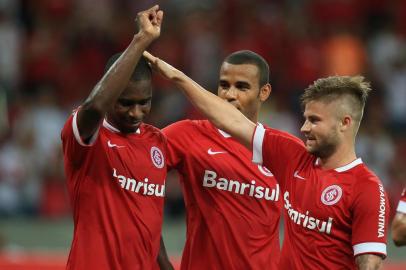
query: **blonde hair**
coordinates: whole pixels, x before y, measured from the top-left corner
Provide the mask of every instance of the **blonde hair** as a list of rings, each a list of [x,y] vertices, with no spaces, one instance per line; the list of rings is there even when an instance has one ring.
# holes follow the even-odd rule
[[[352,117],[359,124],[362,118],[363,112],[369,92],[371,91],[370,84],[363,76],[330,76],[330,77],[318,79],[306,88],[301,98],[301,102],[303,106],[312,101],[322,101],[328,103],[340,99],[347,105],[349,110],[348,112]]]

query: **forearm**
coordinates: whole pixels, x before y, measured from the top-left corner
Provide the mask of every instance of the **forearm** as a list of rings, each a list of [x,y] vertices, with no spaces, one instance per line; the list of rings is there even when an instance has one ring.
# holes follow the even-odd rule
[[[401,246],[406,245],[406,214],[400,213],[398,212],[395,216],[395,217],[392,224],[392,237],[394,242],[397,246]]]
[[[379,256],[371,254],[364,254],[356,257],[356,263],[359,270],[377,270],[381,269],[382,263],[382,258]]]
[[[142,54],[149,44],[150,40],[146,38],[143,33],[136,34],[127,48],[96,85],[83,105],[83,107],[90,107],[94,108],[100,112],[105,113],[111,105],[115,102],[126,87],[134,70],[134,69]]]
[[[172,270],[174,269],[168,257],[164,243],[162,236],[161,235],[160,243],[160,247],[158,256],[157,261],[159,266],[161,270]]]
[[[223,100],[217,96],[206,90],[180,71],[171,79],[184,93],[194,106],[208,118],[214,125],[230,134],[247,147],[251,149],[251,139],[256,126],[256,124],[252,122],[233,106],[229,103]]]

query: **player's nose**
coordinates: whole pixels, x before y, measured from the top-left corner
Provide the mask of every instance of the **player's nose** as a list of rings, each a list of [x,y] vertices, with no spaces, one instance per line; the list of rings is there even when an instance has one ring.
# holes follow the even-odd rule
[[[137,105],[132,106],[130,110],[128,112],[129,116],[132,118],[139,120],[143,119],[143,118],[145,114],[140,105],[136,104]]]
[[[228,101],[232,101],[237,99],[237,91],[234,87],[230,87],[227,92],[226,91],[225,97],[227,100]]]
[[[302,133],[309,133],[310,131],[311,126],[309,122],[309,121],[306,120],[303,124],[300,130]]]

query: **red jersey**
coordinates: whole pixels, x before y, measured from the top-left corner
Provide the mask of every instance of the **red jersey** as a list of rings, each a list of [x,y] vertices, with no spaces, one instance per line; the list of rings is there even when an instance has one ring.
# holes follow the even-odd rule
[[[67,120],[62,132],[62,138],[65,168],[68,190],[72,205],[74,221],[74,232],[72,244],[67,264],[67,269],[153,269],[157,267],[157,256],[160,245],[160,238],[163,214],[163,207],[166,171],[166,139],[158,129],[143,123],[135,134],[122,134],[104,120],[103,124],[91,139],[89,144],[85,144],[79,135],[75,114]]]
[[[170,125],[163,130],[168,140],[168,166],[177,170],[180,174],[187,214],[187,235],[181,263],[181,269],[277,269],[280,250],[279,244],[280,190],[271,172],[264,167],[253,164],[250,159],[251,152],[227,134],[217,129],[209,121],[198,121],[185,120]]]
[[[253,161],[264,165],[270,169],[279,181],[283,194],[283,208],[285,223],[285,237],[280,260],[280,269],[356,269],[354,257],[361,254],[370,253],[386,256],[386,244],[389,206],[384,189],[379,179],[358,159],[343,167],[329,170],[321,169],[315,156],[307,152],[303,144],[286,136],[281,135],[274,130],[257,126],[253,139]]]
[[[398,212],[406,214],[406,188],[405,188],[402,193],[397,209],[397,213]]]

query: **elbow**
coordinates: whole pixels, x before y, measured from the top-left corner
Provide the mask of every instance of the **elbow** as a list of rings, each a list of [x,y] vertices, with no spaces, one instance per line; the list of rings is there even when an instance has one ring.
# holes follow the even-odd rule
[[[403,223],[401,223],[394,221],[394,222],[392,225],[392,239],[395,245],[398,246],[402,246],[406,245],[406,225],[403,221]]]
[[[402,234],[398,232],[396,231],[398,230],[394,230],[392,233],[392,237],[393,241],[396,246],[402,246],[406,245],[406,232],[405,232]]]

